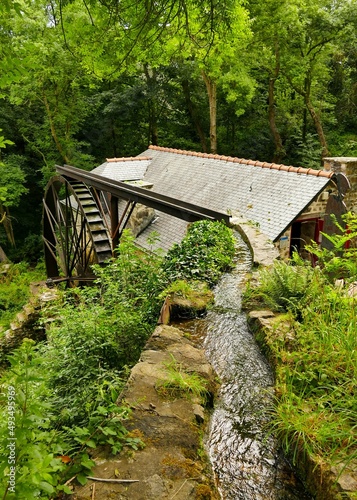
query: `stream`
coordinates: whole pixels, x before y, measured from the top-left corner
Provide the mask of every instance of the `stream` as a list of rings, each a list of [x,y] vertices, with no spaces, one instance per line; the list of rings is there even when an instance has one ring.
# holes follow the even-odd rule
[[[245,314],[241,313],[241,292],[245,276],[251,267],[251,256],[245,244],[240,240],[240,236],[236,234],[239,250],[235,269],[230,273],[223,276],[215,289],[215,306],[203,319],[186,322],[185,327],[198,342],[202,342],[208,359],[214,368],[222,384],[211,418],[206,446],[221,499],[231,500],[311,500],[311,496],[306,492],[282,454],[276,439],[267,432],[267,425],[272,402],[274,382],[273,374],[248,327]]]

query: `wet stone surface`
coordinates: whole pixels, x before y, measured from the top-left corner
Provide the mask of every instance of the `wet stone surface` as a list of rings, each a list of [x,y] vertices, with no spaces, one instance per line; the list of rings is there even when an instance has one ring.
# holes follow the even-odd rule
[[[163,397],[157,389],[158,382],[165,381],[167,374],[164,365],[171,361],[173,356],[182,369],[196,372],[209,381],[210,385],[215,386],[215,375],[202,350],[194,346],[186,337],[184,331],[168,326],[161,325],[157,328],[148,342],[139,362],[132,370],[126,389],[122,395],[122,401],[130,405],[133,410],[132,416],[126,427],[144,441],[145,448],[138,451],[127,450],[114,458],[103,451],[94,458],[97,464],[93,472],[94,477],[113,479],[134,479],[139,481],[131,484],[105,483],[90,481],[83,487],[76,487],[73,498],[77,500],[92,499],[93,491],[93,484],[95,484],[95,499],[112,499],[148,500],[167,499],[183,500],[190,499],[219,499],[212,480],[212,474],[208,465],[202,458],[202,444],[201,437],[209,417],[200,401],[192,398],[178,396],[173,398]]]

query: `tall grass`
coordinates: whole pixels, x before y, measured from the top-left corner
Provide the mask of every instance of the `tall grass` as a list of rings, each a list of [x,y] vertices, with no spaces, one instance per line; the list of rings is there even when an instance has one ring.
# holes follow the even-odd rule
[[[330,463],[348,463],[357,459],[357,298],[349,295],[349,284],[357,279],[357,275],[348,274],[341,286],[335,286],[334,279],[346,270],[356,269],[356,262],[350,262],[355,256],[355,252],[336,244],[336,252],[325,252],[318,252],[322,258],[321,267],[313,268],[297,259],[289,263],[278,262],[269,270],[264,270],[260,277],[260,284],[254,294],[276,311],[289,313],[291,331],[289,338],[282,342],[282,335],[276,333],[266,338],[276,365],[276,399],[272,414],[272,424],[284,447],[295,458],[301,450],[321,462]],[[334,238],[339,243],[339,235]],[[347,237],[342,233],[340,239]]]

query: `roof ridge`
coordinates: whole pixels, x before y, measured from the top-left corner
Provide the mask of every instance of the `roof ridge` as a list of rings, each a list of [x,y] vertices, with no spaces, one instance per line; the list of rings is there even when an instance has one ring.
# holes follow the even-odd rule
[[[149,160],[153,159],[150,157],[142,156],[139,156],[135,157],[129,157],[111,158],[107,158],[106,161],[110,163],[111,162],[123,162],[130,161],[145,160]]]
[[[316,177],[322,177],[331,178],[335,175],[333,172],[329,172],[322,170],[317,170],[310,168],[288,166],[286,165],[273,163],[263,162],[256,160],[247,160],[234,157],[215,154],[198,152],[150,145],[149,148],[153,150],[191,156],[199,157],[207,159],[212,159],[229,162],[249,165],[258,167],[297,173],[300,174],[312,175]]]

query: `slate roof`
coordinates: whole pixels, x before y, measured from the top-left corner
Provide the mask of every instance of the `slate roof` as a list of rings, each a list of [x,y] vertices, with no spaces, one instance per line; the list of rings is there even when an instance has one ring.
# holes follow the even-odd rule
[[[148,249],[150,245],[153,251],[155,249],[160,249],[165,253],[172,247],[174,243],[179,243],[185,235],[187,230],[187,221],[179,219],[162,212],[156,211],[156,217],[146,229],[136,237],[136,243],[140,246]],[[159,236],[158,242],[151,246],[147,241],[148,238],[154,230]]]
[[[228,157],[151,146],[143,155],[153,157],[144,176],[145,180],[154,184],[153,191],[165,194],[215,210],[227,212],[232,211],[239,212],[244,218],[257,222],[261,230],[274,242],[304,210],[310,203],[326,186],[334,176],[332,172],[294,167]]]
[[[128,181],[141,180],[150,162],[150,158],[139,156],[141,157],[119,158],[106,159],[108,160],[101,165],[92,170],[92,173],[117,181]]]
[[[106,176],[115,174],[118,180],[132,180],[134,174],[153,185],[152,191],[218,211],[239,213],[245,220],[257,222],[259,229],[275,242],[334,177],[333,172],[295,167],[209,154],[151,146],[145,152],[129,161],[122,159],[111,160],[92,171]],[[166,250],[175,242],[179,242],[184,235],[187,223],[168,215],[157,212],[158,218],[137,239],[138,243],[147,246],[145,241],[151,230],[156,230],[160,235],[160,247]]]

